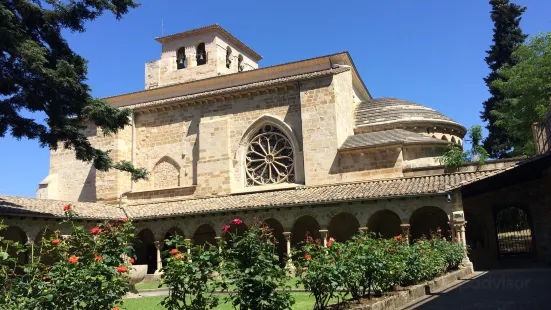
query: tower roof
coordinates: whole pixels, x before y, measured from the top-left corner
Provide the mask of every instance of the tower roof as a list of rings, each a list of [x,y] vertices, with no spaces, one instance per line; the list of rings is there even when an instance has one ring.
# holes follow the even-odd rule
[[[226,30],[217,24],[211,25],[186,31],[173,34],[165,36],[155,38],[156,41],[163,43],[176,39],[193,36],[205,33],[212,32],[216,32],[222,35],[229,40],[238,47],[241,48],[251,55],[257,61],[262,59],[262,56],[257,53]]]

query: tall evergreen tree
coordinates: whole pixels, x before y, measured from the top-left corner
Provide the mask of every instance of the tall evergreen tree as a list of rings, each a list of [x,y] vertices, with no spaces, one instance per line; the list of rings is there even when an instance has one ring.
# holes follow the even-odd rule
[[[86,123],[91,122],[100,127],[105,134],[113,134],[130,123],[129,118],[131,112],[127,110],[120,110],[102,101],[91,97],[89,87],[86,83],[87,63],[85,59],[73,52],[61,34],[63,28],[75,32],[85,32],[84,24],[95,19],[107,11],[112,12],[118,20],[138,3],[131,0],[0,0],[0,137],[10,134],[16,138],[37,139],[42,147],[48,147],[55,150],[60,145],[73,149],[77,159],[93,163],[98,170],[105,171],[114,168],[132,173],[132,179],[146,178],[147,174],[146,170],[134,168],[130,162],[124,161],[116,163],[109,157],[109,151],[103,151],[93,147],[83,132]],[[28,116],[30,112],[44,112],[46,116],[44,122]]]
[[[489,89],[491,97],[483,103],[483,110],[481,114],[481,120],[488,122],[487,128],[489,132],[487,137],[484,141],[483,145],[492,158],[504,158],[515,154],[511,150],[514,144],[514,137],[510,137],[502,127],[496,125],[496,116],[489,112],[504,104],[504,96],[492,83],[500,77],[497,71],[505,65],[515,65],[512,54],[516,47],[523,43],[527,36],[522,31],[519,25],[521,20],[521,15],[525,12],[526,8],[510,2],[509,0],[490,0],[489,2],[492,7],[491,14],[491,18],[494,23],[493,44],[487,54],[485,60],[491,70],[489,75],[484,80]]]

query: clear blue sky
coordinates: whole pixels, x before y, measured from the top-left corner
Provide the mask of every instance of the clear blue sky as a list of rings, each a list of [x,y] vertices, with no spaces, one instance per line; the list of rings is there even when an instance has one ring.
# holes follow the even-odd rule
[[[442,1],[438,0],[336,1],[229,1],[211,0],[193,1],[171,0],[142,0],[142,6],[132,11],[119,22],[108,14],[89,24],[85,33],[66,33],[66,37],[74,50],[89,60],[89,83],[95,97],[104,97],[144,89],[144,63],[160,57],[160,44],[152,39],[161,35],[161,20],[164,20],[164,35],[217,23],[263,56],[261,67],[348,50],[373,97],[395,97],[411,100],[439,110],[467,127],[480,123],[479,112],[488,94],[482,78],[489,72],[483,59],[492,39],[492,25],[489,15],[490,7],[487,0]],[[20,140],[0,137],[0,194],[34,197],[38,182],[47,176],[49,167],[49,150],[40,148],[36,141]],[[516,0],[515,2],[528,7],[521,25],[526,34],[551,31],[551,0]]]

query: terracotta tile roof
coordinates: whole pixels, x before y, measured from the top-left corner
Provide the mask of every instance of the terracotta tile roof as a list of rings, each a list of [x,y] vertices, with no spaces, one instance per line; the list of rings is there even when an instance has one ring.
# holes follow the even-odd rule
[[[138,219],[143,218],[165,217],[192,214],[200,214],[252,209],[295,206],[324,203],[332,203],[357,200],[365,200],[409,196],[414,196],[443,193],[483,178],[499,173],[504,170],[470,172],[394,179],[311,187],[298,187],[294,189],[216,197],[131,205],[125,209],[130,218]]]
[[[122,211],[117,207],[104,205],[99,203],[75,202],[71,202],[55,200],[28,198],[12,196],[4,196],[0,195],[0,214],[5,215],[23,215],[35,217],[64,217],[63,207],[68,204],[71,204],[73,209],[77,214],[78,218],[101,219],[119,219],[125,217]]]
[[[350,68],[346,68],[342,68],[321,70],[313,72],[295,75],[258,82],[237,86],[219,89],[217,90],[197,93],[169,98],[151,101],[130,105],[123,106],[121,107],[132,109],[139,109],[166,104],[176,103],[181,101],[190,100],[226,94],[236,92],[250,90],[263,87],[275,85],[307,79],[321,77],[344,72],[350,70]]]
[[[114,219],[126,217],[136,219],[169,217],[193,214],[200,214],[266,208],[299,206],[304,205],[342,202],[358,200],[369,200],[408,196],[413,197],[422,195],[441,194],[446,192],[502,172],[512,168],[498,170],[456,173],[427,176],[402,178],[310,187],[298,187],[293,189],[213,197],[139,204],[127,206],[124,211],[115,206],[109,206],[98,203],[85,203],[81,202],[71,203],[79,218],[92,219]],[[70,202],[63,201],[5,196],[0,196],[0,215],[6,215],[40,217],[64,217],[63,206]]]
[[[415,121],[435,122],[451,124],[460,127],[464,129],[462,125],[441,113],[435,110],[419,104],[405,100],[393,98],[378,98],[365,101],[359,104],[356,110],[356,127],[361,127],[392,123],[399,123]]]
[[[430,144],[441,144],[446,145],[450,142],[443,140],[437,139],[403,129],[391,129],[393,130],[380,131],[349,136],[342,145],[339,150],[346,150],[367,148],[371,147],[387,145]]]
[[[263,56],[261,56],[249,47],[226,30],[217,24],[206,26],[182,32],[160,37],[155,38],[155,40],[161,43],[174,39],[178,38],[187,37],[200,34],[214,31],[218,32],[224,36],[237,46],[244,50],[257,60],[261,60]]]

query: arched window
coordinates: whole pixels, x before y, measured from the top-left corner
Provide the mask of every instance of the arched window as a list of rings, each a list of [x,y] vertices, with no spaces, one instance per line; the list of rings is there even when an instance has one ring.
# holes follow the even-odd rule
[[[231,66],[232,58],[231,60],[232,56],[232,49],[228,46],[226,50],[226,67],[229,69]]]
[[[265,125],[258,130],[249,142],[247,146],[245,162],[246,166],[246,182],[247,186],[253,186],[286,183],[295,183],[294,162],[294,155],[292,145],[287,136],[279,129],[272,125]]]
[[[185,47],[181,47],[177,52],[177,60],[176,58],[177,65],[177,69],[181,69],[186,68],[187,64],[187,62],[185,52]]]
[[[197,66],[206,64],[207,60],[207,56],[205,47],[205,43],[200,43],[197,47],[196,52],[197,62]]]
[[[240,53],[238,56],[238,70],[239,72],[244,71],[243,57]]]
[[[180,168],[175,161],[168,157],[163,157],[158,161],[154,167],[151,172],[151,178],[153,181],[153,188],[156,189],[178,187],[179,185],[179,180]]]

